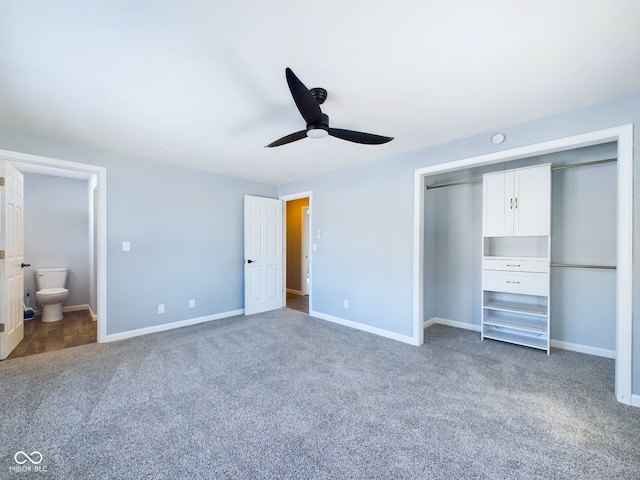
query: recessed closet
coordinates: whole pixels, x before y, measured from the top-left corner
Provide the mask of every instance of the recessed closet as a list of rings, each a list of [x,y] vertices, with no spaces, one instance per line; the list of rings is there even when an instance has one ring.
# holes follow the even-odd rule
[[[483,309],[482,271],[483,265],[483,174],[516,169],[549,163],[551,168],[550,306],[549,310],[551,347],[568,349],[613,358],[615,354],[616,296],[616,232],[617,146],[614,142],[481,167],[429,176],[424,179],[426,184],[424,216],[424,320],[438,319],[441,323],[481,331]]]

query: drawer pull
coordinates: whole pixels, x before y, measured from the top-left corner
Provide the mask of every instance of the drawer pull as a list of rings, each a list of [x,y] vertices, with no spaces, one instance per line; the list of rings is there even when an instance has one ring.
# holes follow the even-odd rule
[[[520,265],[518,264],[507,264],[507,267],[518,267],[519,269]]]
[[[520,282],[518,281],[511,281],[507,280],[506,283],[509,284],[520,284]]]

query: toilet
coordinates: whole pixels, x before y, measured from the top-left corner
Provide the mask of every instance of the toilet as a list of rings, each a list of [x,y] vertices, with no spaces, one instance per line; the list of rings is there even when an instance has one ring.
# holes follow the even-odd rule
[[[42,307],[42,322],[53,322],[63,319],[62,304],[67,298],[69,291],[66,287],[68,276],[68,268],[46,268],[35,270],[37,292],[36,290],[36,300]]]

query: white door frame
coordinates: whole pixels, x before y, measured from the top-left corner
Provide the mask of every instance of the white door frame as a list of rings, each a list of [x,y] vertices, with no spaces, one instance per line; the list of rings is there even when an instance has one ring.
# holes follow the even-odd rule
[[[298,193],[281,196],[278,198],[283,201],[283,239],[284,237],[283,246],[284,250],[283,261],[283,273],[284,277],[283,284],[284,306],[286,306],[286,227],[287,229],[286,220],[286,202],[306,198],[310,199],[308,207],[310,213],[309,216],[309,235],[308,242],[311,243],[313,228],[312,190]],[[312,271],[313,273],[312,249],[309,247],[309,272],[310,284],[313,285],[313,280]],[[309,298],[309,312],[312,312],[312,289],[308,292]]]
[[[29,154],[4,150],[0,150],[0,158],[14,163],[22,163],[57,168],[96,175],[98,194],[94,200],[97,204],[95,221],[96,235],[96,265],[97,317],[98,326],[97,339],[99,343],[107,341],[107,225],[107,169],[103,167]]]
[[[310,242],[311,232],[309,223],[310,217],[310,210],[309,206],[301,208],[302,217],[301,221],[302,229],[302,236],[301,240],[302,246],[301,271],[301,289],[302,295],[309,295],[309,289],[307,283],[307,275],[309,274],[310,262]]]
[[[617,164],[617,244],[616,339],[615,392],[617,400],[625,404],[632,405],[632,361],[633,253],[633,124],[620,126],[559,139],[416,169],[414,173],[414,243],[413,266],[413,343],[421,346],[424,342],[424,220],[425,176],[547,154],[611,142],[617,142],[618,159]]]

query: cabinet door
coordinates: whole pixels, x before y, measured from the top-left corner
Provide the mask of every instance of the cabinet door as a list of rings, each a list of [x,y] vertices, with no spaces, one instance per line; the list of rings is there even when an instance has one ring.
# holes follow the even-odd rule
[[[513,236],[513,202],[512,204],[514,175],[513,171],[488,174],[483,175],[483,236],[490,237]]]
[[[513,236],[545,236],[550,235],[551,201],[551,174],[550,165],[543,165],[535,167],[527,168],[514,171],[514,219]]]

